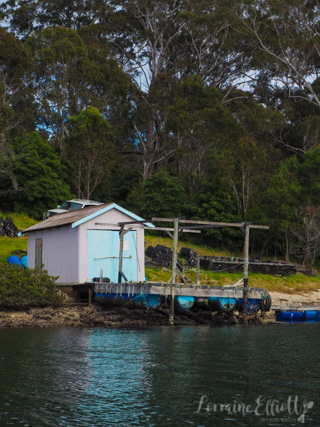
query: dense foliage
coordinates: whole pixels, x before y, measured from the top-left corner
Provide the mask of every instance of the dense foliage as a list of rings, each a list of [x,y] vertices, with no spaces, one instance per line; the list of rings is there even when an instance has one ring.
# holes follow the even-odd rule
[[[54,207],[73,195],[107,202],[114,201],[146,217],[174,215],[218,221],[252,221],[270,225],[270,232],[252,231],[253,246],[257,255],[284,255],[288,261],[292,257],[310,265],[319,257],[320,237],[319,166],[320,118],[320,9],[315,1],[237,0],[78,0],[71,2],[63,0],[7,0],[0,5],[0,208],[13,211],[23,211],[39,219],[45,209]],[[244,241],[240,233],[230,230],[203,231],[203,239],[211,243],[238,249]]]
[[[26,269],[22,267],[17,267],[11,264],[5,263],[0,265],[0,307],[11,308],[45,306],[58,306],[62,304],[63,298],[59,291],[59,286],[55,284],[55,277],[49,276],[45,270],[37,269]]]
[[[49,142],[40,137],[36,131],[13,139],[11,147],[14,151],[13,173],[16,181],[17,191],[9,191],[6,194],[6,189],[10,187],[10,180],[5,176],[0,183],[0,188],[5,196],[1,198],[1,205],[4,210],[20,212],[26,212],[31,216],[35,218],[41,218],[45,209],[52,204],[53,206],[58,205],[60,201],[70,196],[69,186],[66,182],[68,176],[66,167],[62,164],[59,156],[54,150]]]

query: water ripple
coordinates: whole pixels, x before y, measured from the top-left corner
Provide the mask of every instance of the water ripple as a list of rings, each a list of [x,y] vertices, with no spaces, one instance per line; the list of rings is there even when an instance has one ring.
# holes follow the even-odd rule
[[[0,330],[0,426],[23,426],[27,427],[60,426],[76,427],[139,426],[237,426],[284,425],[274,417],[266,423],[264,416],[223,410],[217,405],[254,405],[256,399],[263,395],[272,400],[287,401],[289,396],[297,396],[315,402],[306,415],[306,425],[320,426],[320,403],[318,399],[320,388],[320,370],[318,362],[318,340],[320,325],[310,325],[281,325],[266,327],[212,327],[150,328],[137,330],[85,329],[81,328]],[[202,406],[200,413],[196,413],[203,395],[209,404]],[[287,413],[281,414],[287,417],[285,425],[296,425],[296,420],[290,421]]]

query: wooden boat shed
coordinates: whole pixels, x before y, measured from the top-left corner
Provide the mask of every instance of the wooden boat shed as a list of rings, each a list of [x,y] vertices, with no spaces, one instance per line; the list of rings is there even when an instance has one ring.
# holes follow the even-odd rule
[[[123,275],[129,281],[139,282],[145,280],[144,233],[144,226],[154,227],[152,224],[142,224],[143,219],[131,212],[114,203],[109,203],[55,215],[25,230],[24,233],[28,233],[28,267],[33,268],[43,265],[50,275],[60,277],[55,281],[62,285],[69,285],[93,282],[95,278],[107,277],[112,282],[118,283],[119,271],[120,253],[122,253],[121,262]],[[132,221],[132,224],[122,225],[122,240],[120,237],[121,223],[127,223]]]

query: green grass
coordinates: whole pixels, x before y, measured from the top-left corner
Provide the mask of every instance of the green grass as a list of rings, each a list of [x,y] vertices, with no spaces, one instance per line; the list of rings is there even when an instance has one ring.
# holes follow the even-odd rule
[[[265,288],[272,291],[287,293],[310,292],[320,289],[320,276],[306,276],[302,274],[291,275],[286,277],[280,277],[256,273],[254,274],[249,272],[249,287]],[[243,277],[243,273],[216,272],[208,271],[200,271],[200,282],[204,285],[221,286],[229,284],[235,284],[239,279]],[[182,247],[186,247],[194,249],[198,255],[219,256],[238,257],[242,257],[242,253],[234,253],[224,250],[211,248],[204,245],[194,245],[190,243],[180,241],[178,245],[178,253]],[[171,270],[164,268],[146,267],[146,276],[148,280],[166,283],[171,279]],[[149,246],[155,246],[159,244],[172,248],[172,239],[169,237],[161,237],[153,235],[145,235],[146,248]],[[196,270],[190,270],[186,272],[186,276],[196,283]],[[177,276],[177,282],[181,281]]]
[[[300,274],[292,275],[285,277],[277,277],[269,275],[257,274],[259,273],[251,274],[249,272],[249,286],[251,287],[264,288],[270,291],[281,292],[290,294],[304,292],[311,292],[320,289],[320,276],[311,277]],[[200,281],[201,285],[219,286],[230,284],[234,284],[243,277],[243,273],[234,273],[205,271],[200,271]],[[171,271],[165,268],[146,267],[146,276],[148,280],[166,283],[171,279]],[[196,271],[192,270],[186,270],[186,277],[196,283]],[[177,283],[181,282],[181,279],[177,278]]]
[[[188,242],[182,241],[178,241],[178,253],[181,249],[183,247],[194,249],[198,255],[217,256],[242,257],[242,253],[237,253],[224,250],[220,248],[219,249],[215,249],[206,245],[198,245]],[[154,247],[158,244],[166,246],[172,249],[173,243],[170,237],[157,236],[153,234],[151,235],[145,234],[145,249],[149,246],[154,246]]]
[[[0,236],[0,263],[5,263],[11,254],[20,251],[27,251],[27,236],[21,236],[23,237],[11,238],[13,237]],[[20,232],[27,228],[39,222],[31,218],[24,214],[16,213],[8,213],[0,212],[0,214],[4,219],[9,215]]]
[[[21,231],[32,226],[39,222],[39,221],[33,219],[22,213],[8,213],[0,212],[0,216],[1,216],[5,219],[9,215],[12,219],[17,228]]]

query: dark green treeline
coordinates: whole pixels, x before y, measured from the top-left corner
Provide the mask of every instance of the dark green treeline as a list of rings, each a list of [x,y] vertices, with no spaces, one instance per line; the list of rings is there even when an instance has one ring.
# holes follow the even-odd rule
[[[252,249],[257,256],[284,256],[311,266],[320,254],[320,81],[318,77],[320,66],[320,11],[315,1],[211,0],[174,0],[170,1],[130,0],[10,0],[0,5],[0,210],[25,212],[39,219],[44,211],[73,196],[115,202],[144,216],[179,216],[216,221],[250,221],[270,225],[270,232],[252,232]],[[233,250],[240,250],[244,241],[241,233],[227,229],[202,232],[201,240]]]

